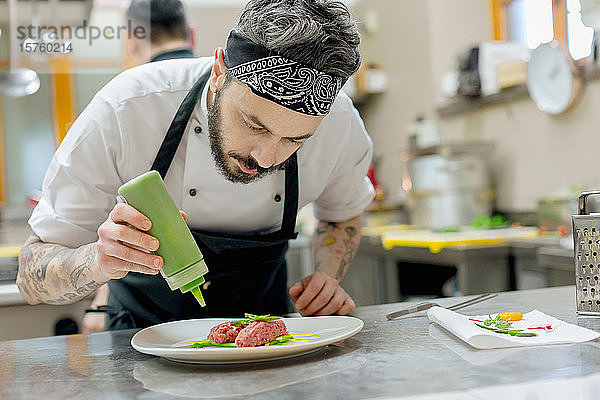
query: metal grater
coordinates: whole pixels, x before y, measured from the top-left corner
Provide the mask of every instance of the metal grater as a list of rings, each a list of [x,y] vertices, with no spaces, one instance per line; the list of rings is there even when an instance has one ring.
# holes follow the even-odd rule
[[[600,214],[596,213],[588,214],[587,207],[588,197],[592,195],[600,195],[600,191],[594,191],[581,193],[578,203],[578,215],[572,215],[573,227],[575,271],[575,278],[577,309],[578,314],[596,315],[600,315]]]

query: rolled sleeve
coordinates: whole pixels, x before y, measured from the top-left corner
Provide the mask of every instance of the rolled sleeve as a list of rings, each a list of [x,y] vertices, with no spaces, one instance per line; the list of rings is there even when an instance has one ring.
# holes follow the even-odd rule
[[[121,180],[118,173],[114,154],[118,154],[122,144],[117,120],[113,107],[97,95],[75,122],[54,155],[44,178],[42,189],[42,196],[39,203],[32,212],[29,223],[34,233],[46,242],[56,243],[70,247],[77,247],[97,240],[97,230],[115,204],[115,195]]]
[[[366,175],[372,159],[373,147],[372,142],[357,111],[353,108],[351,118],[344,134],[345,139],[341,147],[335,167],[323,191],[315,201],[313,207],[315,217],[320,220],[336,222],[341,222],[360,215],[373,200],[375,192],[373,186]]]

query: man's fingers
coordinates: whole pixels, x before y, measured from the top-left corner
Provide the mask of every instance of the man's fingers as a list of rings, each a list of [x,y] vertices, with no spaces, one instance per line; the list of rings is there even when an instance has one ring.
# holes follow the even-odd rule
[[[311,315],[316,313],[316,312],[329,305],[333,299],[336,292],[336,286],[330,283],[326,282],[326,283],[321,290],[304,309],[300,310],[302,315]],[[340,301],[343,302],[343,299]]]
[[[103,268],[109,272],[114,269],[121,270],[134,270],[139,272],[150,273],[158,272],[163,265],[163,261],[161,257],[156,255],[135,249],[115,241],[109,241],[108,243],[104,242],[98,242],[96,246],[98,254],[98,261]],[[132,267],[132,265],[142,266],[153,271],[138,271],[138,267]],[[121,263],[114,264],[118,259]]]
[[[159,241],[152,236],[126,225],[121,225],[115,224],[113,227],[113,232],[111,239],[122,242],[137,248],[148,251],[156,251],[159,247]]]
[[[99,240],[96,244],[97,254],[97,261],[102,272],[111,279],[122,279],[129,271],[155,275],[164,264],[162,257],[150,253],[158,249],[159,243],[157,239],[143,232],[151,228],[151,221],[137,210],[128,204],[120,203],[111,210],[109,217],[98,229]]]
[[[327,304],[316,312],[316,315],[329,315],[337,313],[342,307],[345,301],[349,297],[342,287],[338,286],[336,291]]]
[[[321,290],[325,284],[325,279],[321,275],[313,274],[308,282],[308,284],[304,284],[304,289],[302,293],[295,303],[295,306],[298,311],[300,311],[307,307],[310,302],[316,297]]]
[[[289,289],[289,294],[293,302],[295,303],[298,297],[302,292],[303,288],[302,282],[296,282],[296,283],[292,285]]]
[[[303,281],[295,283],[289,290],[290,295],[298,312],[303,316],[315,314],[316,315],[327,315],[336,314],[343,315],[352,312],[355,308],[355,304],[353,300],[335,279],[324,273],[318,271],[303,279]]]
[[[356,308],[355,303],[349,295],[344,302],[342,306],[337,312],[338,315],[345,315],[351,313]]]
[[[120,279],[124,277],[128,272],[137,272],[145,274],[156,275],[159,271],[159,269],[151,268],[147,266],[138,264],[115,257],[104,254],[100,257],[100,261],[104,268],[112,279]]]
[[[135,264],[158,270],[163,266],[163,260],[160,256],[144,252],[122,244],[116,244],[107,246],[105,251],[107,255]]]
[[[124,203],[117,203],[113,209],[110,214],[110,219],[114,222],[118,224],[129,224],[140,230],[146,231],[150,229],[152,225],[150,220],[136,209],[129,205]]]

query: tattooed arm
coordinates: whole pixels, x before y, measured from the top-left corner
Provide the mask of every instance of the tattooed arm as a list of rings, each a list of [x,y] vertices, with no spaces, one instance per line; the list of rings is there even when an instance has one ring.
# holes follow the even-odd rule
[[[22,247],[19,257],[19,270],[17,278],[17,284],[22,295],[26,302],[30,304],[46,303],[51,304],[62,304],[75,302],[88,295],[107,281],[106,277],[94,272],[91,267],[96,257],[96,251],[93,243],[73,249],[56,244],[42,242],[39,237],[31,235]]]
[[[345,275],[357,250],[360,241],[361,217],[359,216],[343,222],[335,222],[319,221],[313,236],[313,243],[315,258],[315,272],[292,286],[289,292],[296,309],[303,315],[316,315],[346,314],[354,310],[355,306],[354,302],[341,286],[340,282]]]
[[[326,273],[339,281],[343,279],[353,259],[358,247],[360,241],[361,223],[361,217],[359,216],[344,222],[333,222],[319,221],[313,236],[313,244],[315,255],[315,268]]]
[[[46,303],[51,304],[60,304],[76,302],[100,287],[110,279],[121,279],[130,271],[154,275],[158,273],[163,264],[162,258],[150,253],[159,247],[158,240],[144,232],[151,228],[151,221],[131,206],[124,204],[117,204],[108,217],[98,230],[98,241],[75,248],[71,248],[56,244],[43,242],[39,237],[32,235],[22,247],[19,258],[19,269],[17,279],[17,285],[25,301],[30,304]]]

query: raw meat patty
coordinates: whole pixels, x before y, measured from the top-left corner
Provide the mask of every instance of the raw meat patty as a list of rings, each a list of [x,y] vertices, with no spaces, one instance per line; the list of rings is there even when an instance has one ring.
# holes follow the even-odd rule
[[[213,343],[218,344],[231,343],[235,341],[238,334],[242,329],[249,325],[233,325],[229,322],[224,322],[213,327],[208,335],[208,339]]]
[[[256,320],[240,331],[235,340],[236,347],[253,347],[266,344],[274,340],[278,337],[288,333],[287,327],[282,319],[265,322]]]

